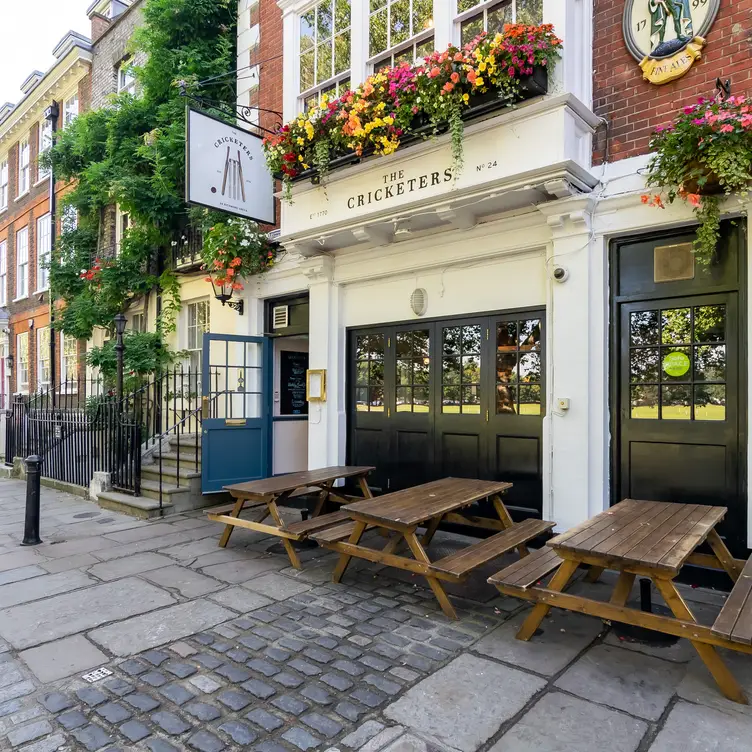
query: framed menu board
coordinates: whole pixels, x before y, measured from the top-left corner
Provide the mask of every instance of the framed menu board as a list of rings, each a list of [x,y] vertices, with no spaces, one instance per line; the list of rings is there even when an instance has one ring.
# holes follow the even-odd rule
[[[280,415],[308,415],[308,403],[306,399],[306,372],[308,368],[309,356],[307,352],[284,351],[280,352]]]

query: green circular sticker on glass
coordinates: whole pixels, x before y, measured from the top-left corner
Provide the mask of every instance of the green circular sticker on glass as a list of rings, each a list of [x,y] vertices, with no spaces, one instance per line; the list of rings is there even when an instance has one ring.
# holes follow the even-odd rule
[[[672,352],[665,356],[663,360],[663,369],[665,373],[672,377],[680,377],[685,375],[689,370],[691,366],[690,359],[687,354],[680,352]]]

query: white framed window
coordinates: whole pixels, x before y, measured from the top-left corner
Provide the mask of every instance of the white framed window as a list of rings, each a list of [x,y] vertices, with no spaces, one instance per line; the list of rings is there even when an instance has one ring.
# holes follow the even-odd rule
[[[21,393],[28,393],[29,389],[29,332],[18,333],[16,340],[16,346],[17,391]]]
[[[9,175],[8,160],[6,159],[0,162],[0,211],[6,210],[8,206],[9,190]]]
[[[29,287],[28,268],[29,263],[28,226],[17,231],[16,236],[15,248],[16,262],[16,299],[21,299],[28,296]]]
[[[51,359],[50,355],[51,333],[51,328],[49,326],[36,329],[37,372],[36,388],[38,392],[49,387],[51,382]]]
[[[77,93],[64,101],[63,116],[63,127],[68,125],[79,115],[79,101]]]
[[[28,191],[30,186],[30,148],[29,139],[27,135],[18,145],[18,196],[20,197]]]
[[[0,241],[0,307],[6,306],[8,298],[7,295],[7,241]]]
[[[40,292],[49,289],[49,268],[51,257],[51,222],[50,215],[46,214],[37,220],[36,235],[37,264],[36,275],[36,291]]]
[[[116,67],[117,85],[117,92],[120,93],[126,92],[132,95],[136,94],[136,79],[132,70],[133,60],[130,58],[126,58]]]
[[[131,226],[129,213],[122,212],[118,206],[116,209],[116,253],[119,254],[122,241],[124,236],[130,227]]]
[[[50,177],[50,170],[39,167],[39,158],[52,147],[52,126],[51,121],[45,119],[40,122],[39,130],[37,181],[41,181]]]
[[[414,63],[434,50],[433,19],[433,0],[371,0],[369,19],[369,58],[375,71],[403,62]]]
[[[132,314],[130,321],[130,329],[135,332],[146,332],[146,314],[142,312]]]
[[[467,44],[484,31],[493,34],[502,32],[506,24],[517,23],[531,25],[537,25],[543,23],[543,0],[470,0],[457,0],[457,24],[459,28],[459,41],[461,45]]]
[[[201,368],[201,361],[203,342],[203,334],[210,331],[210,300],[202,300],[186,304],[186,348],[189,352],[189,364],[192,372],[199,372]]]
[[[350,0],[322,0],[300,16],[299,58],[300,62],[299,74],[300,78],[299,92],[302,105],[306,109],[318,104],[323,93],[332,93],[336,96],[350,88],[351,21]]]
[[[64,390],[68,393],[72,393],[77,391],[78,370],[78,363],[77,340],[69,335],[61,334],[61,350],[60,357],[61,363],[60,380]]]

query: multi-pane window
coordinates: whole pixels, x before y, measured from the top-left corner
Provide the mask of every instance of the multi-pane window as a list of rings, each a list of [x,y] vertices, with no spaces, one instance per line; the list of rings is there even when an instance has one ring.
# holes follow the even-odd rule
[[[630,395],[632,419],[726,421],[727,357],[727,312],[724,304],[669,309],[637,311],[630,314]]]
[[[43,169],[39,164],[39,160],[42,155],[52,147],[52,122],[46,119],[41,121],[39,128],[38,161],[37,179],[40,181],[49,177],[50,173],[50,169]]]
[[[542,377],[541,322],[538,318],[500,322],[496,326],[496,414],[540,415],[542,411]]]
[[[356,410],[366,412],[384,412],[385,393],[384,384],[385,336],[381,334],[358,335],[356,342]]]
[[[19,143],[18,150],[18,195],[21,196],[29,190],[30,184],[30,149],[29,138],[27,137]]]
[[[192,371],[196,372],[200,371],[203,342],[203,334],[210,332],[210,305],[208,300],[189,303],[186,307],[187,335],[186,348],[189,352],[189,364]]]
[[[494,0],[457,0],[457,9],[460,34],[460,41],[462,45],[468,44],[477,36],[485,30],[492,35],[503,31],[505,24],[517,23],[531,25],[536,25],[542,23],[543,17],[543,0],[503,0],[499,3]]]
[[[7,209],[8,205],[9,189],[9,172],[8,163],[7,159],[0,162],[0,211]]]
[[[398,332],[395,339],[396,345],[396,412],[417,412],[424,413],[429,412],[430,361],[429,354],[430,335],[428,330],[417,330],[413,331]]]
[[[123,239],[130,226],[130,216],[128,213],[121,211],[119,206],[116,211],[116,252],[119,253],[122,242]]]
[[[146,332],[146,314],[142,312],[143,313],[136,313],[131,316],[130,325],[131,330],[135,332]]]
[[[482,329],[480,325],[445,327],[442,332],[442,366],[441,370],[442,386],[442,412],[449,413],[478,414],[480,410],[481,396],[481,363]]]
[[[37,220],[36,236],[37,250],[37,291],[42,291],[48,289],[49,285],[49,270],[51,255],[51,228],[50,215],[48,214],[41,217]]]
[[[76,392],[78,375],[78,364],[77,341],[73,336],[62,334],[61,359],[61,382],[67,392]]]
[[[7,241],[0,241],[0,307],[3,307],[7,305]]]
[[[129,58],[122,61],[117,68],[117,89],[118,93],[126,92],[130,94],[135,94],[136,84],[136,79],[133,73],[132,68],[133,61]]]
[[[16,258],[16,298],[21,299],[28,296],[29,277],[28,270],[29,263],[28,226],[19,230],[16,234],[15,250]]]
[[[24,332],[17,335],[16,345],[17,344],[16,356],[17,370],[17,388],[19,392],[29,393],[29,332]]]
[[[79,102],[78,95],[74,94],[64,102],[63,117],[63,125],[64,127],[70,124],[79,114]]]
[[[37,391],[49,386],[51,382],[51,363],[50,352],[51,332],[50,327],[44,327],[37,330],[36,334],[37,364]]]
[[[375,70],[405,61],[412,63],[433,51],[434,47],[434,38],[430,30],[434,27],[433,14],[433,0],[370,0],[369,33],[369,58],[379,57],[373,64]]]
[[[350,0],[323,0],[300,16],[300,89],[305,109],[318,103],[321,94],[328,93],[338,96],[349,88],[350,50],[351,45],[350,22]]]

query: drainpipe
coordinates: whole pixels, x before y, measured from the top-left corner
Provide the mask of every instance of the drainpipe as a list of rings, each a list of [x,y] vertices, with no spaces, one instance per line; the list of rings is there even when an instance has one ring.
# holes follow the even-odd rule
[[[55,315],[53,296],[50,288],[48,292],[49,302],[50,336],[50,379],[52,390],[52,408],[56,408],[57,397],[56,392],[56,377],[57,373],[56,362],[56,339],[54,327]],[[54,167],[51,167],[49,181],[49,207],[51,230],[51,252],[55,245],[57,224],[56,219],[56,199]],[[49,121],[51,126],[51,147],[54,146],[59,114],[59,104],[54,100],[44,113],[45,119]],[[50,260],[53,254],[50,253]]]

